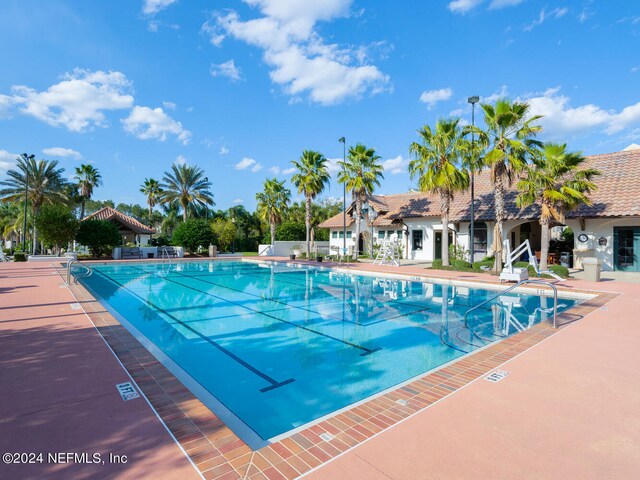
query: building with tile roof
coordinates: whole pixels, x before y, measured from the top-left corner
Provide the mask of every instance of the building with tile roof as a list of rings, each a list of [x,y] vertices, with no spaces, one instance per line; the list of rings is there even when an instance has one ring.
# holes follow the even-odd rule
[[[142,223],[133,217],[124,214],[115,209],[109,207],[105,207],[85,217],[83,221],[91,219],[109,221],[115,224],[118,228],[123,238],[123,244],[129,243],[133,243],[137,245],[143,245],[148,244],[151,236],[156,233],[154,229]]]
[[[583,257],[596,257],[601,259],[605,270],[627,270],[640,272],[640,148],[631,148],[618,152],[587,157],[585,167],[597,169],[601,174],[594,179],[598,188],[590,195],[591,205],[583,205],[567,214],[565,224],[573,229],[575,236],[574,256],[576,266],[580,267]],[[440,257],[442,231],[439,195],[430,193],[409,192],[390,195],[373,195],[363,208],[364,217],[361,221],[361,236],[358,240],[359,251],[370,251],[372,237],[374,243],[395,235],[399,237],[406,258],[430,261]],[[493,231],[495,225],[493,188],[487,170],[475,176],[475,261],[492,253]],[[517,191],[514,183],[506,196],[507,217],[503,227],[504,241],[509,238],[512,248],[518,245],[527,238],[535,251],[540,248],[539,206],[535,205],[522,209],[516,206]],[[450,207],[449,243],[456,243],[469,250],[470,200],[468,191],[457,193]],[[353,203],[347,210],[347,223],[344,229],[342,212],[320,224],[319,228],[329,228],[331,247],[336,248],[356,246]],[[374,221],[369,220],[370,210]]]

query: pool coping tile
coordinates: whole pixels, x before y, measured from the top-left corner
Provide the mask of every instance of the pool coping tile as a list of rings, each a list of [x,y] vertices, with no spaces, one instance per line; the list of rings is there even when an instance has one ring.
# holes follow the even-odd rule
[[[568,312],[558,314],[558,329],[547,323],[541,323],[481,349],[379,395],[338,412],[257,450],[253,450],[196,397],[80,284],[69,287],[88,317],[127,370],[169,430],[206,479],[226,480],[237,479],[294,479],[342,454],[378,434],[392,427],[454,393],[468,384],[492,372],[506,362],[607,303],[620,294],[604,292],[581,291],[595,296]],[[359,268],[352,273],[366,272],[402,276],[407,274]],[[327,442],[319,436],[324,432],[334,437]],[[59,274],[64,278],[63,268],[55,267]]]

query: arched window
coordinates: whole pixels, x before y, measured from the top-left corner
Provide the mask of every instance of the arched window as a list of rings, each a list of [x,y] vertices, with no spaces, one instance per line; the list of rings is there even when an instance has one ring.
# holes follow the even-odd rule
[[[475,222],[474,225],[474,240],[473,238],[474,246],[474,253],[487,254],[487,224],[484,222]],[[470,231],[470,225],[469,228]]]

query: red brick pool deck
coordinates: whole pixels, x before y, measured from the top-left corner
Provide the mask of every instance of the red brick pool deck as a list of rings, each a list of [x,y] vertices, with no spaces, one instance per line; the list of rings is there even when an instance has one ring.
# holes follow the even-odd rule
[[[62,279],[49,264],[10,264],[0,264],[0,451],[4,452],[100,452],[106,464],[62,464],[0,465],[0,478],[199,478],[237,478],[276,479],[300,477],[335,479],[492,478],[638,478],[640,467],[640,347],[640,286],[618,282],[591,283],[574,280],[563,282],[561,287],[576,291],[596,290],[604,293],[571,311],[585,317],[555,330],[544,324],[470,355],[457,362],[255,452],[235,436],[81,288],[72,289],[87,313],[70,308],[76,301],[68,288],[59,288]],[[495,278],[484,274],[427,271],[414,267],[389,268],[358,265],[351,268],[492,283]],[[92,325],[96,325],[156,410],[143,398],[123,402],[114,385],[131,379]],[[510,374],[498,383],[486,382],[482,377],[499,367]],[[108,463],[108,453],[128,456],[126,465]],[[326,432],[335,438],[325,442],[318,435]],[[156,411],[180,444],[181,448],[156,415]]]

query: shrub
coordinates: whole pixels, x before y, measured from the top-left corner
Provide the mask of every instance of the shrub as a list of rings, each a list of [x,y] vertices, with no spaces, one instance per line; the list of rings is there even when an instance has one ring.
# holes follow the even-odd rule
[[[78,230],[78,222],[70,209],[64,205],[52,204],[50,205],[43,205],[35,221],[36,228],[43,243],[49,244],[53,244],[57,249],[73,240]]]
[[[109,253],[111,249],[121,244],[121,236],[116,225],[108,221],[95,220],[91,219],[80,222],[76,238],[77,242],[89,248],[92,254],[98,257]]]
[[[487,267],[491,270],[494,266],[494,260],[483,260],[478,262],[474,262],[473,266],[473,270],[479,272],[487,271],[481,267]]]
[[[449,250],[450,258],[453,262],[453,260],[466,260],[469,256],[469,251],[464,249],[461,245],[455,244],[449,244]]]
[[[158,235],[157,237],[153,238],[152,237],[149,241],[150,246],[168,246],[170,243],[171,239],[169,236],[165,235]]]
[[[451,263],[451,266],[455,269],[462,269],[460,270],[466,269],[470,269],[471,265],[468,261],[464,260],[452,259],[450,263]]]
[[[237,227],[235,223],[230,220],[219,219],[212,222],[211,228],[214,235],[217,239],[218,245],[221,251],[229,251],[234,242],[237,232]]]
[[[297,223],[291,222],[286,222],[279,225],[276,229],[276,234],[275,239],[281,241],[306,241],[306,228],[304,224]]]
[[[199,246],[206,248],[211,244],[215,244],[215,237],[210,225],[206,220],[200,219],[189,219],[179,224],[174,230],[172,238],[172,244],[184,247],[189,253],[193,253],[197,251]]]
[[[443,267],[441,259],[434,259],[432,263],[432,268],[436,269],[440,269]]]
[[[550,265],[549,270],[558,275],[564,278],[568,278],[569,276],[569,269],[561,265]]]
[[[322,228],[318,228],[316,227],[314,231],[314,239],[317,241],[329,241],[330,239],[330,233],[329,229]],[[306,232],[305,230],[305,234],[306,236]]]
[[[15,252],[13,258],[14,261],[17,262],[26,262],[27,260],[27,253],[25,252]]]

